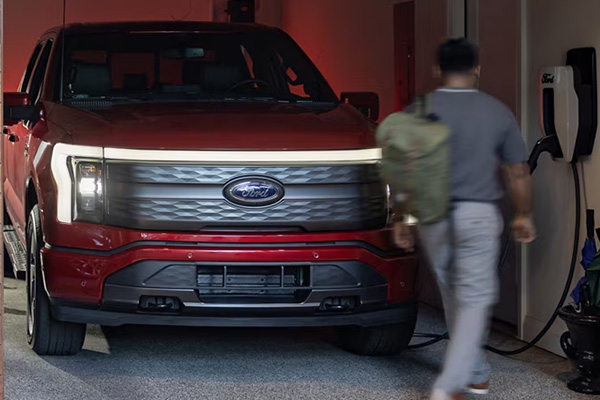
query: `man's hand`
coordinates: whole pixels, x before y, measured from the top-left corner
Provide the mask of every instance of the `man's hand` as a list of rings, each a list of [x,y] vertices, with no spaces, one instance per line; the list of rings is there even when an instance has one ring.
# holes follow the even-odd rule
[[[407,251],[413,251],[415,246],[415,237],[413,227],[403,222],[396,222],[393,226],[393,241],[396,246],[401,249]]]
[[[531,215],[532,203],[532,181],[529,167],[527,163],[518,163],[505,166],[505,170],[508,184],[516,214],[513,220],[513,236],[516,241],[523,244],[530,243],[536,238],[536,229]]]
[[[513,231],[514,239],[518,242],[524,244],[530,243],[534,241],[536,237],[536,229],[532,217],[529,215],[521,215],[515,217],[513,221]]]

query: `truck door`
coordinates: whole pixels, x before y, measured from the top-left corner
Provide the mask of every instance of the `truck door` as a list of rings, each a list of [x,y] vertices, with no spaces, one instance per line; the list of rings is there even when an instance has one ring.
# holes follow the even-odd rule
[[[15,195],[13,223],[18,233],[24,235],[25,231],[27,218],[25,208],[25,194],[26,187],[28,146],[33,125],[33,121],[23,121],[12,127],[8,138],[11,147],[10,151],[13,158],[12,163],[7,167],[13,171],[9,172],[10,185]],[[50,54],[52,47],[52,41],[49,40],[43,43],[43,48],[35,66],[29,83],[26,91],[29,95],[31,103],[35,105],[39,103],[41,91]]]
[[[16,135],[16,131],[20,129],[21,122],[17,125],[6,126],[4,129],[3,142],[4,161],[3,165],[4,173],[3,192],[4,194],[5,206],[13,218],[19,213],[21,208],[18,204],[20,201],[16,194],[15,185],[16,180],[15,173],[15,167],[16,163],[15,159]],[[38,43],[35,48],[28,63],[20,85],[18,89],[19,92],[27,92],[33,72],[40,54],[43,47],[43,43]]]

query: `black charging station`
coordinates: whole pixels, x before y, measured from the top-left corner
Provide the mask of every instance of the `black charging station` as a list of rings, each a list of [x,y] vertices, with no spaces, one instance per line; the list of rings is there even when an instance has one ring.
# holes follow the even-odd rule
[[[588,47],[584,48],[575,48],[568,51],[566,64],[573,69],[573,86],[578,102],[578,119],[577,138],[572,149],[567,148],[568,152],[564,156],[556,126],[557,107],[565,107],[565,104],[555,104],[555,90],[554,85],[559,83],[553,69],[547,69],[541,73],[540,79],[541,89],[541,100],[542,121],[544,136],[536,144],[531,154],[528,162],[532,173],[536,169],[538,159],[542,153],[546,152],[550,153],[552,157],[557,159],[566,158],[568,162],[577,162],[581,156],[588,156],[592,154],[598,125],[597,64],[595,48]]]
[[[573,67],[575,88],[579,101],[579,125],[578,136],[576,144],[576,156],[590,156],[593,150],[596,134],[598,122],[597,77],[597,69],[596,52],[595,48],[587,47],[585,48],[577,48],[569,50],[567,54],[567,65]]]

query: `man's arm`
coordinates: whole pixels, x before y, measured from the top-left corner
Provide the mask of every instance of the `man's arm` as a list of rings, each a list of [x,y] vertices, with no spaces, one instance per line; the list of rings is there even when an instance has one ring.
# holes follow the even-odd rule
[[[521,243],[530,243],[536,238],[536,232],[532,217],[532,180],[529,167],[527,163],[517,163],[513,164],[508,164],[504,166],[504,170],[507,184],[515,211],[515,216],[513,222],[513,231],[515,239]]]

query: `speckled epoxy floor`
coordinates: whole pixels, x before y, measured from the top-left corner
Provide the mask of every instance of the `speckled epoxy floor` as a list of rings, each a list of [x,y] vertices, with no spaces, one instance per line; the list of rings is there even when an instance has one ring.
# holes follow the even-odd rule
[[[23,282],[7,279],[5,283],[5,399],[10,400],[74,399],[147,400],[219,399],[223,400],[314,399],[367,400],[424,399],[441,363],[444,344],[438,344],[423,350],[408,351],[394,358],[375,358],[354,356],[334,347],[327,331],[294,329],[209,329],[128,327],[103,331],[97,326],[89,327],[84,350],[74,357],[38,357],[28,349],[25,339],[25,307]],[[592,397],[573,394],[564,385],[573,370],[567,361],[544,351],[535,349],[513,360],[490,354],[494,369],[491,393],[481,399],[508,400],[587,399]],[[422,331],[443,331],[440,313],[426,309],[421,315],[418,328]],[[495,334],[492,341],[506,347],[516,347],[517,343],[500,334]]]

